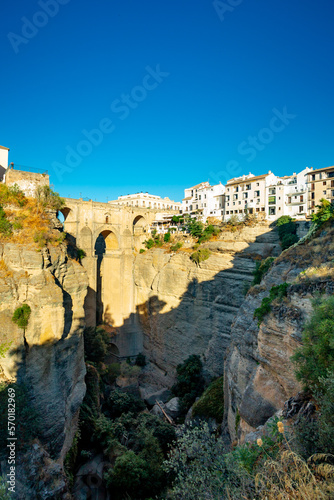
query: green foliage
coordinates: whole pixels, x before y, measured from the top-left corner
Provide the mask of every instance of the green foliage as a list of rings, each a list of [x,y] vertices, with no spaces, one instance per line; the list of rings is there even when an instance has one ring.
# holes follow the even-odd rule
[[[171,245],[171,247],[170,247],[172,251],[176,252],[184,245],[180,242],[175,243],[177,244]]]
[[[145,253],[145,249],[140,249],[139,253],[141,253],[139,254]]]
[[[202,234],[204,227],[204,226],[201,221],[197,221],[197,219],[189,217],[186,222],[186,227],[190,234],[194,237],[195,237],[199,238]]]
[[[198,250],[191,254],[190,259],[198,265],[199,263],[204,261],[208,259],[210,257],[211,253],[209,249],[205,248],[199,248]]]
[[[14,312],[12,319],[13,322],[17,324],[20,328],[24,329],[27,327],[31,312],[31,309],[29,305],[25,304],[23,304],[23,306],[17,308]]]
[[[271,265],[275,259],[274,257],[268,257],[260,262],[256,262],[256,268],[253,272],[254,280],[253,278],[252,286],[255,285],[260,284],[263,277],[268,271],[270,269]]]
[[[164,242],[168,243],[169,242],[170,242],[171,237],[171,233],[169,232],[168,232],[164,234]]]
[[[287,291],[289,284],[284,282],[283,284],[275,286],[271,288],[269,296],[262,299],[261,306],[254,311],[254,319],[257,318],[258,320],[258,326],[260,325],[265,315],[271,311],[271,305],[274,299],[280,300],[287,295]]]
[[[9,222],[3,209],[1,205],[0,206],[0,233],[1,233],[6,236],[10,236],[12,233],[12,226],[10,222]]]
[[[318,227],[319,227],[329,219],[334,217],[334,204],[323,198],[321,199],[320,200],[320,205],[317,205],[318,210],[317,211],[312,217],[312,222]]]
[[[96,362],[102,361],[106,355],[108,347],[108,343],[110,336],[107,332],[101,328],[86,328],[84,332],[84,342],[85,356],[86,360]]]
[[[36,190],[35,195],[38,205],[44,208],[58,211],[62,209],[65,204],[65,200],[60,197],[58,193],[53,191],[49,186],[45,185],[46,186],[38,186]]]
[[[149,239],[144,241],[145,246],[147,249],[151,249],[155,244],[154,240],[151,238]]]
[[[202,243],[209,240],[212,236],[216,236],[220,233],[220,229],[219,228],[212,225],[208,225],[204,230],[201,236],[199,237],[198,242],[198,243]]]
[[[10,348],[12,341],[8,342],[4,342],[0,344],[0,358],[4,358],[6,355],[6,354]]]
[[[12,186],[8,186],[4,184],[0,184],[0,205],[15,205],[19,207],[23,207],[28,201],[23,192],[16,183]]]
[[[8,492],[8,485],[7,480],[9,479],[5,476],[0,476],[0,499],[3,500],[12,500],[10,499],[14,497]]]
[[[12,395],[12,391],[8,392],[8,389],[14,389],[15,393],[15,420],[16,428],[15,432],[17,437],[19,438],[17,442],[17,451],[25,451],[29,446],[34,438],[39,437],[39,416],[34,408],[30,399],[27,387],[21,384],[14,383],[2,382],[0,385],[0,457],[7,458],[7,447],[6,449],[8,434],[8,415],[7,411],[10,393]]]
[[[120,364],[118,363],[111,363],[102,371],[101,375],[102,379],[106,384],[111,385],[115,382],[117,378],[120,374]]]
[[[135,364],[140,367],[142,367],[146,366],[146,358],[144,354],[140,353],[139,353],[136,358]]]
[[[80,428],[76,433],[73,440],[71,447],[67,453],[64,460],[64,470],[66,475],[69,482],[70,487],[72,488],[74,483],[75,467],[78,455],[78,447],[80,439]]]
[[[109,397],[106,402],[106,414],[111,418],[115,418],[119,417],[124,413],[130,412],[135,415],[142,411],[146,408],[142,400],[130,394],[121,391],[117,389],[112,391]]]
[[[211,418],[216,419],[217,423],[221,423],[223,418],[224,410],[224,381],[223,377],[221,377],[211,383],[201,396],[197,402],[193,405],[192,414],[195,418],[197,416],[205,418]]]
[[[296,233],[297,227],[293,219],[289,216],[282,216],[276,221],[276,225],[278,228],[279,237],[281,242],[282,250],[284,250],[296,243],[299,239]]]
[[[172,222],[178,224],[178,223],[182,224],[184,221],[184,217],[182,216],[178,216],[174,215],[172,218]]]
[[[194,402],[197,396],[202,394],[204,387],[203,366],[199,356],[197,355],[191,355],[181,364],[177,365],[177,380],[172,389],[173,393],[180,398],[180,409],[182,414],[185,414],[190,407]]]
[[[172,486],[167,497],[171,500],[187,500],[228,499],[239,500],[243,498],[254,498],[254,481],[245,469],[240,467],[234,457],[226,453],[222,440],[216,438],[210,431],[207,423],[203,422],[198,426],[181,427],[181,435],[172,449],[168,458],[164,463],[164,468],[172,480]]]
[[[77,252],[77,258],[81,263],[81,261],[85,256],[86,258],[86,253],[83,249],[79,249],[78,247]]]
[[[279,227],[283,225],[285,225],[293,221],[294,220],[290,217],[292,216],[284,215],[280,217],[279,217],[276,222],[276,226]]]
[[[235,422],[235,431],[237,435],[238,433],[238,431],[240,423],[241,417],[239,411],[239,410],[237,407]]]
[[[313,305],[314,311],[310,321],[306,324],[302,333],[302,345],[294,354],[291,359],[296,364],[296,374],[297,380],[301,381],[305,389],[309,389],[313,391],[321,385],[321,379],[325,379],[329,370],[333,369],[334,365],[334,295],[328,298],[324,298],[314,301]]]

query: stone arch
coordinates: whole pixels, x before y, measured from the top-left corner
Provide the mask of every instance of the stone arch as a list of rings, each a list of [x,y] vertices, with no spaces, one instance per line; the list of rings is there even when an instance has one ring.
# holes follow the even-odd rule
[[[100,255],[104,254],[107,250],[118,250],[120,247],[119,238],[116,232],[111,229],[101,229],[97,232],[97,236],[95,240],[95,251],[96,255]]]
[[[146,232],[147,222],[144,216],[140,215],[138,215],[134,218],[133,223],[133,232],[135,235],[139,235],[145,232]]]
[[[81,248],[86,250],[91,251],[92,245],[92,232],[89,227],[85,226],[87,227],[82,228],[80,232],[80,246]]]
[[[65,222],[69,215],[72,211],[69,207],[65,207],[60,210],[58,210],[57,215],[58,219],[63,223]]]

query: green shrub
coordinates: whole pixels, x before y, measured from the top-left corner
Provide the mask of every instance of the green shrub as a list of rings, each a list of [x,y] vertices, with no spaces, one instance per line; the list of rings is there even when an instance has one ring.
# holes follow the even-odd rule
[[[1,233],[6,236],[10,236],[12,233],[12,227],[11,223],[7,220],[6,215],[1,205],[0,206],[0,233]]]
[[[13,322],[17,324],[20,328],[25,329],[28,325],[29,320],[31,312],[31,309],[29,305],[25,304],[23,304],[23,306],[17,308],[14,312],[12,319]]]
[[[314,311],[310,321],[306,324],[302,333],[302,345],[294,354],[291,359],[296,364],[296,374],[297,380],[301,381],[305,389],[315,390],[321,386],[320,379],[326,379],[329,370],[333,370],[334,364],[334,295],[328,298],[324,298],[314,301],[313,305]]]
[[[195,418],[197,416],[207,418],[211,418],[216,419],[217,423],[221,423],[223,418],[224,410],[224,381],[223,377],[221,377],[211,383],[199,399],[193,406],[192,413]]]
[[[169,242],[170,242],[171,237],[171,233],[169,232],[168,232],[164,234],[164,242],[168,243]]]
[[[276,221],[276,225],[278,228],[279,237],[281,242],[282,250],[284,250],[288,248],[300,240],[296,234],[297,227],[293,219],[289,216],[282,216]]]
[[[204,227],[202,223],[203,222],[198,221],[194,218],[189,217],[186,222],[186,227],[190,234],[194,237],[200,238],[199,237],[203,235],[202,234]]]
[[[170,249],[171,247],[171,251],[172,251],[176,252],[184,245],[180,242],[175,243],[177,244],[171,245]]]
[[[289,284],[284,282],[283,284],[275,286],[271,288],[269,296],[262,299],[261,306],[254,311],[254,319],[257,318],[258,320],[258,326],[260,325],[265,315],[271,311],[271,304],[275,298],[276,299],[280,300],[287,295],[287,291]]]
[[[111,385],[115,382],[117,378],[120,374],[120,364],[118,363],[111,363],[111,364],[107,366],[103,372],[101,374],[103,380],[106,384]]]
[[[270,269],[271,265],[275,259],[274,257],[268,257],[260,262],[256,262],[256,268],[253,272],[254,280],[253,278],[252,286],[259,284],[260,284],[263,277],[268,271]]]
[[[323,198],[321,199],[320,200],[320,205],[317,205],[318,210],[317,211],[312,217],[312,222],[318,227],[319,227],[325,222],[330,219],[334,217],[334,204]]]
[[[84,332],[84,344],[85,356],[86,360],[94,362],[98,362],[103,361],[107,353],[110,335],[101,328],[86,328]]]
[[[154,240],[151,238],[149,239],[144,241],[145,246],[147,249],[151,249],[155,244]]]
[[[86,253],[83,249],[79,249],[78,247],[77,252],[77,258],[81,263],[81,261],[85,256],[86,258]]]
[[[295,234],[287,234],[282,237],[281,242],[282,250],[284,250],[290,247],[299,241],[299,239],[297,235]]]
[[[134,414],[137,414],[145,409],[145,405],[142,400],[130,394],[121,391],[117,389],[112,391],[106,403],[106,414],[111,418],[115,418],[120,416],[124,413],[130,412]]]
[[[139,254],[145,253],[145,249],[140,249],[139,253],[141,253]]]
[[[65,204],[65,200],[60,197],[58,193],[53,191],[49,186],[45,185],[46,186],[38,186],[35,193],[35,197],[37,201],[38,205],[44,208],[57,211],[61,210]]]
[[[199,248],[198,250],[191,254],[190,259],[198,265],[199,263],[204,261],[208,259],[210,257],[211,253],[209,249],[205,248]]]
[[[294,220],[290,217],[292,216],[284,215],[280,217],[279,217],[276,222],[276,226],[279,227],[283,225],[287,224],[293,221]]]
[[[176,370],[177,372],[177,380],[172,389],[173,393],[180,398],[180,405],[181,413],[185,414],[190,407],[194,402],[197,396],[202,394],[204,387],[203,366],[199,356],[197,355],[190,355],[183,363],[178,365]]]

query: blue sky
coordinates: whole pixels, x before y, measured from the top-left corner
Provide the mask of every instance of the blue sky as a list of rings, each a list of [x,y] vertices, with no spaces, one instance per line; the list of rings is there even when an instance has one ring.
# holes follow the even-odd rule
[[[54,187],[62,196],[88,197],[102,201],[133,192],[144,191],[181,200],[184,188],[209,179],[213,184],[244,173],[260,174],[270,170],[279,175],[289,174],[309,166],[318,167],[333,165],[334,67],[333,63],[334,43],[333,27],[334,3],[328,0],[229,0],[217,2],[200,0],[136,1],[43,0],[37,1],[12,0],[3,4],[0,19],[1,45],[1,103],[0,144],[10,148],[10,160],[16,164],[48,170]]]

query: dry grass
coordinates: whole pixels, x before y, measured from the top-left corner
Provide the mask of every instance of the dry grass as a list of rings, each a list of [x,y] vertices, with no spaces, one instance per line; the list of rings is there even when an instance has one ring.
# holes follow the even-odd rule
[[[279,456],[277,460],[270,460],[266,461],[261,471],[256,477],[256,485],[260,499],[265,500],[329,500],[334,498],[334,466],[326,462],[329,455],[313,455],[307,462],[295,453],[290,450],[285,450]]]
[[[13,275],[13,271],[10,270],[7,265],[3,259],[0,259],[0,276],[3,277],[12,277]]]
[[[35,199],[27,198],[24,206],[20,207],[11,204],[3,205],[6,217],[13,227],[13,231],[11,235],[5,235],[0,233],[0,243],[11,242],[21,244],[28,246],[41,248],[49,243],[56,247],[63,241],[64,235],[58,231],[51,228],[49,214],[40,207]]]

